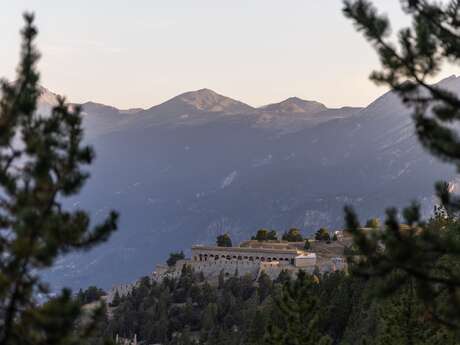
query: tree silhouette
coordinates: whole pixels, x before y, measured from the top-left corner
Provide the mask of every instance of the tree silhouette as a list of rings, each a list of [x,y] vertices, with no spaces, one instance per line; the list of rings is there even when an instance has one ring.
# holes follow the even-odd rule
[[[398,32],[398,45],[391,42],[389,19],[378,12],[371,2],[364,0],[344,1],[344,14],[353,21],[357,29],[362,32],[378,53],[383,70],[371,73],[371,79],[378,84],[388,85],[401,99],[404,104],[413,109],[412,117],[415,125],[415,132],[422,146],[436,157],[460,168],[460,140],[457,131],[460,114],[460,100],[457,95],[437,85],[431,85],[427,79],[435,76],[445,62],[458,63],[460,58],[460,2],[456,0],[445,2],[436,2],[425,0],[411,0],[401,1],[403,10],[412,18],[412,26]],[[397,209],[387,209],[384,230],[367,233],[360,230],[357,217],[350,207],[345,208],[347,224],[354,238],[354,244],[360,255],[348,257],[353,272],[367,277],[376,276],[387,278],[382,286],[385,293],[392,293],[413,278],[416,294],[427,304],[427,310],[434,319],[455,327],[460,326],[460,274],[458,258],[460,253],[460,224],[457,217],[460,210],[460,198],[450,195],[447,183],[439,182],[436,186],[436,192],[446,211],[448,219],[425,221],[421,218],[419,205],[414,203],[403,211],[403,217],[407,226],[400,226]]]
[[[52,266],[57,257],[76,251],[87,250],[100,243],[106,241],[116,228],[117,214],[113,211],[102,224],[91,228],[89,215],[84,210],[68,211],[61,205],[64,199],[78,193],[90,175],[83,168],[92,162],[94,154],[90,147],[82,145],[83,132],[80,106],[69,107],[63,98],[58,98],[58,103],[47,117],[37,114],[37,103],[40,95],[39,78],[36,65],[39,55],[33,43],[37,34],[33,14],[24,14],[25,24],[22,34],[21,56],[15,82],[1,81],[0,120],[0,292],[1,321],[0,326],[0,344],[80,344],[94,326],[94,322],[85,322],[85,327],[78,333],[74,326],[82,313],[78,302],[73,299],[69,290],[65,289],[48,303],[39,304],[36,297],[40,294],[49,294],[50,288],[41,278],[40,271]]]
[[[303,238],[300,229],[294,228],[292,228],[283,234],[282,239],[282,240],[290,242],[299,242],[303,241]]]
[[[226,233],[217,236],[216,241],[217,246],[222,247],[232,247],[232,242],[230,236]]]

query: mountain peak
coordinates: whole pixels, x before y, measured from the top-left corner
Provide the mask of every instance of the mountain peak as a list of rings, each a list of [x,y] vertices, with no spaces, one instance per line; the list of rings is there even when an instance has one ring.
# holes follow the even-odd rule
[[[57,99],[58,95],[54,93],[42,86],[38,86],[40,94],[38,101],[39,105],[54,106],[58,104]]]
[[[451,91],[456,93],[460,93],[460,77],[459,77],[455,75],[451,75],[451,76],[445,78],[434,84],[442,88],[445,88]]]
[[[298,97],[292,97],[280,102],[267,105],[261,108],[262,110],[267,111],[281,113],[303,113],[312,114],[320,112],[328,109],[325,105],[321,103],[316,101],[312,101],[304,100]]]
[[[179,95],[159,105],[160,108],[181,107],[186,111],[187,110],[209,112],[217,112],[229,114],[246,113],[254,110],[252,107],[246,104],[228,97],[221,95],[210,89],[204,88],[194,91],[190,91]]]

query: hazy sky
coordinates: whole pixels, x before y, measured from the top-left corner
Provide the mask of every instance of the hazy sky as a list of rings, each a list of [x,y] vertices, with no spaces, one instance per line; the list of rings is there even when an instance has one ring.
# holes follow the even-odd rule
[[[331,107],[346,105],[366,105],[385,90],[372,84],[368,79],[369,72],[379,66],[375,53],[366,41],[354,29],[351,22],[343,17],[341,0],[108,0],[83,0],[73,1],[51,0],[2,0],[0,4],[0,76],[13,77],[18,55],[19,38],[18,31],[22,24],[21,13],[25,10],[35,11],[40,34],[38,44],[43,56],[39,66],[42,76],[42,84],[53,91],[67,96],[71,101],[79,102],[91,100],[124,108],[155,105],[182,92],[206,87],[255,106],[278,101],[293,96],[320,101]],[[397,27],[409,21],[401,12],[398,0],[374,0],[379,7],[390,15]],[[440,78],[456,72],[453,68],[448,68]]]

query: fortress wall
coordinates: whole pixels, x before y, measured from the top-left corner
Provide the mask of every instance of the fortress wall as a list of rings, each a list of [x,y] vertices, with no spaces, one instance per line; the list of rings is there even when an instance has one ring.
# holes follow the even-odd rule
[[[256,277],[258,273],[260,265],[258,262],[256,262],[245,260],[225,260],[203,261],[195,261],[191,260],[191,265],[194,270],[198,272],[203,272],[204,276],[208,279],[213,278],[217,278],[222,270],[225,275],[233,275],[237,271],[239,276],[250,274]]]
[[[303,270],[309,273],[313,273],[316,266],[315,264],[303,267],[296,267],[292,265],[282,265],[271,263],[262,263],[260,266],[260,270],[258,274],[257,279],[258,279],[261,273],[264,272],[273,280],[277,279],[280,273],[284,270],[288,272],[291,276],[295,276],[299,270]]]
[[[276,261],[288,263],[293,263],[294,258],[300,253],[295,249],[250,248],[248,247],[230,247],[192,246],[192,261],[230,261],[232,260],[258,262],[269,262]]]
[[[237,270],[239,276],[249,274],[256,279],[260,276],[261,272],[265,272],[271,279],[276,279],[284,269],[294,276],[301,269],[311,274],[317,266],[320,272],[327,272],[339,270],[346,270],[347,265],[344,257],[335,257],[317,260],[317,256],[303,252],[300,257],[298,249],[270,248],[232,247],[192,246],[192,259],[178,260],[173,268],[163,264],[158,264],[150,277],[152,281],[160,282],[167,277],[172,279],[179,278],[184,265],[190,265],[195,272],[202,272],[205,278],[211,281],[216,281],[222,271],[226,277],[234,275]],[[106,302],[110,303],[118,291],[119,296],[124,296],[130,293],[139,283],[139,280],[134,283],[115,286],[109,291]]]

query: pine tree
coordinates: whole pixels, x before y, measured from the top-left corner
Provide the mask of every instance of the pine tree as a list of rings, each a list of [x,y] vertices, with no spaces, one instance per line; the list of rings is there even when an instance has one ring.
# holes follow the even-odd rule
[[[263,228],[257,231],[256,235],[251,238],[252,240],[265,241],[273,240],[277,240],[277,232],[274,230],[270,230]]]
[[[73,327],[82,315],[81,308],[68,290],[63,290],[57,297],[42,305],[38,304],[35,298],[39,293],[48,294],[50,289],[38,273],[42,270],[51,267],[58,257],[74,251],[87,250],[100,243],[106,241],[116,228],[117,214],[112,212],[104,223],[91,230],[89,215],[82,210],[68,211],[63,207],[62,200],[78,193],[90,175],[83,168],[92,162],[94,155],[91,148],[82,145],[83,133],[81,111],[79,106],[69,107],[63,98],[58,98],[58,103],[47,117],[37,114],[37,103],[40,95],[39,78],[36,65],[39,55],[34,45],[37,30],[33,23],[34,15],[24,14],[25,26],[22,32],[21,58],[15,82],[1,81],[0,120],[0,185],[2,189],[0,199],[0,254],[2,258],[0,266],[0,305],[1,311],[0,344],[74,344],[81,343],[93,327],[94,322],[86,322],[81,333]]]
[[[330,235],[328,229],[324,228],[320,228],[315,234],[315,240],[320,241],[330,241]]]
[[[232,247],[232,241],[230,237],[226,232],[225,234],[224,234],[217,236],[216,241],[217,246],[222,247]]]
[[[437,2],[425,0],[402,0],[403,9],[412,19],[412,27],[402,29],[398,35],[399,47],[391,41],[389,18],[379,13],[370,1],[363,0],[349,0],[344,2],[344,13],[366,37],[378,52],[383,70],[370,74],[375,83],[388,85],[401,99],[405,105],[412,108],[416,134],[422,146],[437,158],[453,164],[460,170],[460,138],[457,131],[460,118],[460,100],[457,95],[437,85],[430,84],[428,80],[437,74],[444,63],[458,63],[460,59],[460,2],[456,0]],[[447,184],[439,181],[436,185],[436,192],[449,218],[449,225],[433,226],[432,222],[422,221],[419,205],[414,203],[402,212],[407,227],[401,227],[397,210],[392,208],[387,211],[383,230],[368,235],[360,229],[358,220],[353,210],[349,206],[345,209],[347,225],[354,238],[354,245],[359,251],[360,256],[349,256],[352,272],[365,276],[391,277],[396,271],[399,280],[387,280],[382,286],[387,293],[394,292],[410,279],[414,280],[417,294],[425,304],[433,319],[455,327],[460,327],[460,272],[458,259],[460,252],[460,223],[457,218],[460,211],[460,199],[451,195]]]
[[[266,332],[266,320],[265,316],[263,312],[259,310],[257,310],[252,321],[249,329],[248,336],[247,345],[265,345],[264,337]]]
[[[276,298],[276,305],[284,317],[286,329],[281,329],[279,324],[270,323],[268,327],[268,331],[266,340],[268,344],[303,345],[324,344],[331,343],[329,338],[319,335],[317,311],[318,301],[314,294],[314,290],[316,283],[312,276],[307,275],[304,271],[299,271],[297,278],[294,282],[288,281],[282,288],[281,295]]]
[[[177,262],[177,261],[185,259],[185,255],[183,251],[179,251],[181,252],[173,252],[169,254],[169,257],[166,262],[169,267],[170,267],[174,266]]]
[[[381,226],[379,218],[372,218],[368,220],[367,221],[365,227],[370,228],[377,229]]]
[[[290,229],[282,235],[282,240],[290,242],[299,242],[303,241],[303,238],[300,229],[294,228],[292,228]]]
[[[426,318],[426,313],[424,312],[422,303],[416,296],[412,281],[409,281],[396,293],[379,305],[378,326],[378,334],[375,340],[377,345],[394,345],[398,344],[405,345],[430,345],[453,344],[452,340],[444,337],[447,333],[445,328],[438,325],[435,328]]]
[[[221,289],[224,287],[225,283],[225,274],[223,269],[219,272],[218,281],[218,288]]]
[[[121,300],[120,296],[118,291],[116,291],[113,299],[111,303],[111,307],[116,307],[120,304]]]
[[[264,301],[270,294],[272,290],[272,281],[269,276],[264,272],[266,271],[262,271],[259,277],[258,282],[258,287],[257,291],[259,296],[259,301],[260,303]]]
[[[289,281],[291,280],[291,276],[289,272],[288,271],[283,269],[280,273],[277,278],[274,282],[279,284],[283,285]]]

